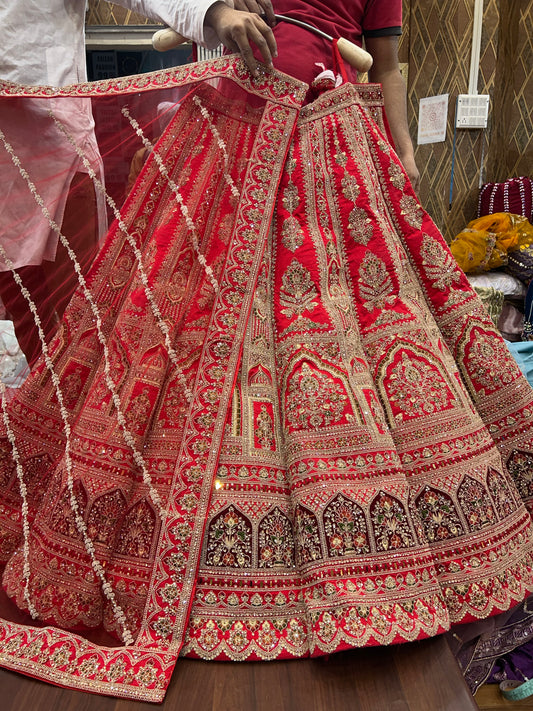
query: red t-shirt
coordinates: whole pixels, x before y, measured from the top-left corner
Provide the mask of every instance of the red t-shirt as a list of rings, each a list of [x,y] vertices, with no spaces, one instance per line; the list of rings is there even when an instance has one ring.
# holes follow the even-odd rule
[[[273,0],[275,13],[305,22],[335,38],[343,37],[361,46],[363,36],[399,35],[401,31],[402,15],[402,0]],[[332,44],[307,30],[285,22],[279,21],[274,31],[278,47],[278,56],[274,62],[275,67],[310,84],[320,70],[315,67],[316,62],[324,63],[327,68],[332,68]],[[348,67],[348,74],[353,81],[356,75]]]

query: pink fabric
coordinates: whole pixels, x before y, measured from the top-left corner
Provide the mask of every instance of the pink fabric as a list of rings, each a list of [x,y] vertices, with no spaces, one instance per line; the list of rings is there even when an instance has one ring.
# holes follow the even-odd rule
[[[28,170],[31,158],[31,180],[44,204],[51,220],[61,227],[67,194],[65,187],[70,185],[75,172],[88,172],[76,152],[49,115],[50,110],[65,127],[75,144],[82,148],[93,169],[101,175],[101,162],[96,141],[90,99],[71,97],[67,99],[44,101],[40,99],[26,98],[3,101],[0,119],[0,129],[9,137],[9,141],[16,155],[20,157],[21,167]],[[8,271],[11,265],[15,268],[30,265],[39,265],[45,260],[54,261],[58,242],[58,234],[51,228],[49,220],[35,204],[28,185],[14,165],[10,155],[3,147],[0,151],[0,174],[6,178],[0,197],[0,243],[12,265],[6,263],[4,256],[0,254],[0,271]],[[105,230],[105,216],[102,199],[100,199],[100,234]],[[35,141],[35,131],[39,129],[39,142]],[[37,149],[40,156],[34,154]]]

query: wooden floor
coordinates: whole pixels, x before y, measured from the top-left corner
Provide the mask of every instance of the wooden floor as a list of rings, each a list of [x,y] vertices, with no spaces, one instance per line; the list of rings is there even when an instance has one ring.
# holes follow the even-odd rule
[[[179,660],[162,709],[166,711],[466,711],[478,709],[443,637],[422,642],[388,648],[372,648],[336,654],[322,659],[253,663],[226,663]],[[152,704],[113,699],[58,688],[0,669],[0,711],[140,711],[158,708]]]
[[[502,697],[497,684],[485,684],[479,688],[476,694],[475,699],[481,711],[533,711],[533,696],[521,701],[508,701]]]

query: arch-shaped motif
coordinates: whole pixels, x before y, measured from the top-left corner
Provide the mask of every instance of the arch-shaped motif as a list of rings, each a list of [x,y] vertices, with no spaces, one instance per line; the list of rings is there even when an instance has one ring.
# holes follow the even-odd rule
[[[124,416],[127,428],[136,435],[141,436],[148,430],[153,410],[157,402],[159,392],[157,387],[142,381],[138,381],[135,385],[128,399],[127,405],[124,412]]]
[[[43,452],[27,458],[23,461],[24,479],[28,493],[34,502],[38,502],[48,489],[50,481],[50,474],[54,463],[52,457],[48,454]]]
[[[177,430],[181,430],[187,413],[190,406],[187,400],[183,386],[177,377],[170,379],[164,391],[160,408],[157,417],[160,424],[164,427],[171,427]]]
[[[425,537],[430,543],[455,538],[464,534],[464,528],[456,507],[451,497],[443,491],[426,485],[420,494],[416,497],[415,504],[421,522],[423,526]]]
[[[166,288],[166,296],[172,303],[177,304],[183,301],[192,267],[194,261],[191,247],[187,246],[181,250],[176,260],[175,268],[168,281]]]
[[[72,508],[69,488],[65,486],[52,510],[49,523],[51,529],[57,533],[69,538],[76,539],[80,538]],[[73,483],[74,495],[78,506],[80,515],[84,517],[86,511],[88,498],[87,493],[81,481],[76,479]]]
[[[263,386],[272,387],[272,376],[269,370],[262,364],[259,363],[249,369],[248,374],[248,387],[257,386]]]
[[[79,403],[81,397],[87,381],[90,376],[90,370],[88,366],[74,359],[70,359],[65,369],[61,375],[61,382],[60,386],[64,404],[67,409],[74,410]],[[54,401],[57,402],[57,396],[54,395]]]
[[[123,287],[130,278],[135,266],[135,258],[131,246],[128,244],[124,244],[120,253],[115,260],[109,272],[109,284],[112,289],[119,289]]]
[[[258,563],[260,568],[294,568],[294,541],[290,519],[276,506],[260,521],[258,531]]]
[[[364,555],[370,553],[370,538],[366,519],[363,509],[349,498],[339,493],[324,509],[323,518],[327,549],[329,557],[336,557],[350,555]]]
[[[513,450],[507,460],[506,466],[513,479],[522,499],[527,499],[533,496],[533,453],[521,450]]]
[[[467,475],[458,490],[458,499],[465,518],[471,530],[478,530],[495,522],[496,520],[496,514],[487,489],[481,482]]]
[[[381,490],[373,500],[370,507],[370,516],[377,548],[378,551],[387,551],[414,546],[415,541],[410,524],[410,518],[405,506],[399,499]]]
[[[407,421],[449,410],[456,406],[459,399],[457,395],[456,386],[437,357],[429,351],[404,340],[394,342],[385,354],[378,367],[377,378],[377,386],[390,418],[394,422]]]
[[[300,504],[295,508],[294,521],[294,531],[296,554],[296,559],[298,566],[304,566],[309,563],[323,559],[323,553],[320,538],[320,530],[317,517],[306,507]]]
[[[213,517],[208,526],[206,539],[207,545],[205,560],[206,565],[212,567],[235,568],[243,569],[252,567],[252,526],[249,519],[232,504]]]
[[[150,504],[146,499],[142,499],[133,505],[125,514],[118,536],[116,550],[117,554],[125,557],[145,559],[149,558],[152,549],[154,537],[156,532],[156,516],[155,512]]]
[[[142,355],[140,362],[143,366],[159,370],[163,370],[168,366],[169,358],[165,347],[161,344],[159,344],[147,349]]]
[[[496,329],[489,316],[484,312],[485,321],[481,321],[480,314],[469,314],[463,331],[457,345],[458,355],[456,359],[466,384],[472,394],[489,394],[509,385],[520,376],[521,372],[515,360],[501,338],[495,338]],[[498,363],[498,367],[494,369],[494,363]]]
[[[351,392],[346,374],[332,364],[320,359],[308,352],[299,352],[288,365],[282,391],[284,404],[283,413],[285,429],[296,431],[346,424],[362,423],[362,419],[359,407]]]
[[[512,513],[517,509],[518,503],[509,482],[503,473],[491,467],[488,471],[487,478],[487,484],[499,519],[502,520]]]
[[[117,527],[127,507],[127,503],[123,493],[118,489],[105,493],[96,498],[90,507],[87,518],[87,525],[88,533],[93,542],[110,546],[116,537]]]

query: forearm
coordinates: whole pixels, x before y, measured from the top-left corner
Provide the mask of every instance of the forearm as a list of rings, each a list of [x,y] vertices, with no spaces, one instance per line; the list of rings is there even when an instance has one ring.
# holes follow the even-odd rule
[[[392,70],[377,76],[371,72],[369,76],[370,80],[381,84],[383,89],[385,111],[396,150],[400,158],[406,156],[413,155],[413,147],[409,131],[407,116],[407,105],[405,84],[399,70]]]
[[[374,63],[369,73],[370,81],[380,83],[383,89],[386,116],[388,121],[393,141],[399,157],[411,181],[416,192],[419,188],[419,172],[415,162],[413,145],[410,136],[407,117],[407,95],[405,83],[400,71],[398,61],[398,38],[393,36],[384,36],[367,39],[366,46],[374,58]]]

